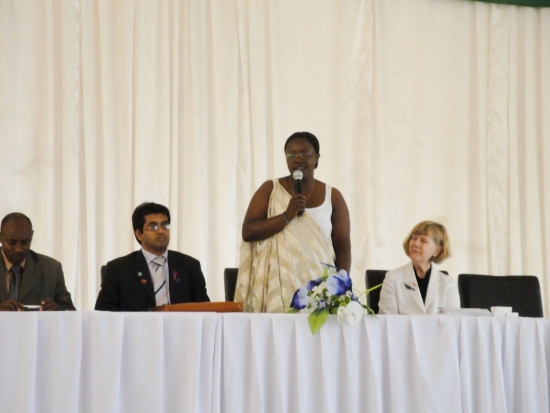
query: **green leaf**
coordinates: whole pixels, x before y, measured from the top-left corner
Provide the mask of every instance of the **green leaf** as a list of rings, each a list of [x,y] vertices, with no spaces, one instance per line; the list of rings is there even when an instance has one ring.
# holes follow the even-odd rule
[[[325,323],[328,317],[329,313],[328,307],[321,310],[317,309],[310,314],[308,318],[309,327],[313,335],[317,333]]]
[[[294,308],[290,308],[285,312],[290,313],[297,313],[301,310],[298,310]]]
[[[383,284],[381,284],[383,283],[379,284],[366,290],[365,293],[367,294],[376,289],[381,288]]]

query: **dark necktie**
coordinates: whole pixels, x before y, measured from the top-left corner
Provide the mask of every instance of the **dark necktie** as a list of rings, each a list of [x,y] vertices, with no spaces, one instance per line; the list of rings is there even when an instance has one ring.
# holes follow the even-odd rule
[[[10,270],[11,274],[10,287],[10,298],[16,301],[19,301],[19,295],[21,284],[21,270],[22,268],[20,264],[14,264]]]

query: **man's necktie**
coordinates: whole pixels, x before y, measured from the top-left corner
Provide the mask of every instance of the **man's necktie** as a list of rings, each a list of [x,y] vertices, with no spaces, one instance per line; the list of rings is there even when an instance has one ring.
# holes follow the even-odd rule
[[[14,300],[19,301],[19,293],[21,285],[21,270],[22,268],[20,264],[14,264],[10,270],[11,275],[10,286],[10,298]]]
[[[156,306],[160,306],[168,303],[168,300],[166,284],[166,280],[164,276],[163,266],[165,262],[165,258],[163,256],[155,257],[152,262],[156,265],[156,269],[153,275],[154,291],[155,292]]]

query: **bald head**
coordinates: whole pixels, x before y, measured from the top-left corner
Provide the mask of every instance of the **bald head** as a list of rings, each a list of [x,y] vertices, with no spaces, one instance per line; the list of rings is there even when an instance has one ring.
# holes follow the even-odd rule
[[[32,231],[32,223],[30,219],[25,215],[21,213],[17,212],[16,212],[6,215],[2,220],[0,226],[0,231],[4,230],[5,225],[12,221],[20,221],[21,223],[26,222],[29,226]]]
[[[0,228],[0,241],[2,244],[2,250],[6,258],[13,264],[20,264],[25,260],[31,245],[33,235],[32,224],[29,218],[23,214],[19,213],[10,213],[1,221]]]

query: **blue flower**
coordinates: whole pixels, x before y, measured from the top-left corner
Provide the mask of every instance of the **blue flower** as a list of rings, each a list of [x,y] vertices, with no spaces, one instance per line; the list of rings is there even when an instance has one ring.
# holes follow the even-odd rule
[[[352,291],[352,282],[350,276],[345,270],[341,270],[336,274],[328,277],[326,283],[327,281],[327,288],[330,293],[334,295],[340,295],[344,294],[348,291]]]
[[[326,282],[327,286],[327,290],[333,295],[340,295],[344,294],[348,290],[346,285],[344,281],[340,278],[335,275],[332,275],[327,278]]]
[[[335,276],[342,280],[345,283],[346,287],[346,291],[348,291],[352,290],[352,281],[348,273],[344,270],[340,270]]]
[[[300,287],[295,293],[292,299],[290,307],[299,310],[306,308],[309,303],[310,299],[308,295],[308,290],[304,287]]]
[[[321,310],[322,309],[326,308],[327,305],[325,300],[320,300],[317,304],[317,308]]]
[[[312,291],[314,287],[320,285],[323,280],[322,277],[314,280],[311,280],[307,283],[305,287],[308,291]]]

